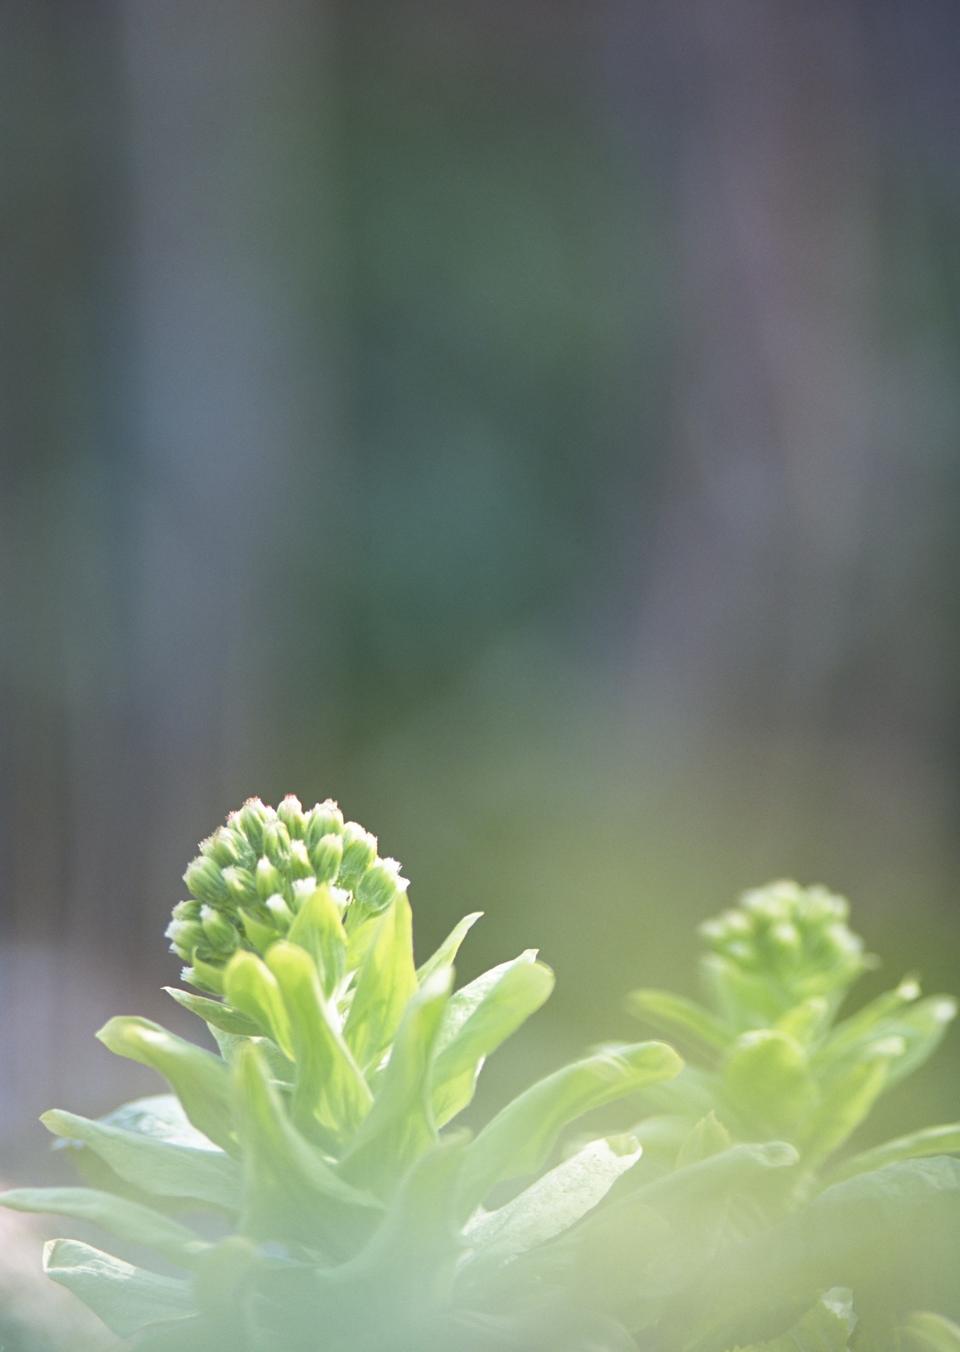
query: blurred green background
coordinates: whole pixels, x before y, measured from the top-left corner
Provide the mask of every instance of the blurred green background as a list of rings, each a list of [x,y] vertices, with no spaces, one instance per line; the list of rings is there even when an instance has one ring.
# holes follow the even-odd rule
[[[919,968],[928,987],[958,990],[958,538],[960,403],[960,11],[951,0],[688,0],[432,0],[13,3],[1,12],[0,97],[4,103],[2,409],[3,743],[0,950],[0,1171],[35,1179],[47,1145],[36,1115],[52,1104],[98,1113],[154,1083],[101,1048],[92,1033],[112,1013],[138,1012],[196,1031],[158,989],[178,976],[161,934],[195,843],[248,795],[335,797],[406,865],[424,953],[465,910],[488,912],[463,956],[462,975],[536,944],[560,977],[550,1006],[492,1068],[478,1112],[521,1078],[600,1038],[634,1036],[621,999],[633,984],[693,986],[695,922],[772,875],[824,882],[852,896],[858,927],[886,960],[885,981]],[[912,1094],[877,1114],[876,1131],[956,1115],[960,1047],[956,1034]]]

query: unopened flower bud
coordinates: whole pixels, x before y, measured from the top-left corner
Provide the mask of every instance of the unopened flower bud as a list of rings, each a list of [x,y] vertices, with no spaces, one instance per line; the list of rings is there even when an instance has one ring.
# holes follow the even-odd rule
[[[344,825],[343,836],[343,856],[338,880],[342,886],[352,888],[377,857],[377,838],[355,822],[349,822]]]
[[[306,878],[312,874],[313,868],[306,846],[302,840],[296,839],[291,842],[288,861],[288,869],[292,878],[298,879]]]
[[[288,794],[280,803],[277,809],[277,815],[285,827],[291,840],[303,839],[306,828],[306,822],[301,802],[294,794]]]
[[[250,798],[241,808],[238,815],[238,823],[240,828],[257,856],[263,852],[263,827],[267,817],[267,813],[264,803],[258,798]]]
[[[336,879],[340,871],[343,855],[343,839],[339,834],[329,833],[318,839],[309,851],[312,870],[318,883],[330,882]]]
[[[283,868],[289,857],[291,842],[287,829],[281,821],[275,819],[266,821],[263,830],[263,852],[277,868]]]
[[[236,927],[224,914],[205,904],[201,912],[201,922],[204,938],[219,958],[229,956],[237,948],[239,940]]]
[[[220,868],[212,858],[201,855],[192,861],[183,876],[189,891],[199,900],[213,905],[222,904],[229,901],[229,893]]]
[[[279,894],[274,894],[267,898],[264,904],[278,930],[285,934],[294,919],[293,914],[283,896]]]
[[[187,920],[171,920],[165,932],[165,936],[170,939],[171,950],[185,961],[190,961],[196,948],[204,942],[204,930],[199,922]]]
[[[218,992],[222,986],[221,967],[238,948],[265,954],[280,936],[285,936],[309,898],[323,885],[343,919],[355,900],[365,914],[383,910],[408,886],[396,861],[377,859],[377,839],[356,822],[345,823],[339,807],[330,799],[304,812],[299,800],[290,794],[276,810],[255,797],[227,817],[227,823],[206,840],[185,875],[191,896],[176,906],[168,935],[175,950],[187,962],[191,975],[187,978],[204,990]]]
[[[240,862],[242,856],[245,843],[239,835],[226,827],[221,827],[200,844],[200,853],[211,857],[221,868]]]
[[[408,880],[400,876],[400,865],[396,860],[388,858],[377,862],[367,869],[357,885],[355,893],[356,899],[372,912],[378,912],[386,909],[396,897],[408,887]]]
[[[255,904],[259,896],[257,891],[255,875],[249,870],[238,866],[231,866],[223,869],[223,877],[228,889],[231,899],[239,906]]]
[[[337,804],[329,799],[315,805],[306,816],[305,840],[311,854],[317,842],[323,837],[329,834],[341,834],[344,829],[343,815]]]
[[[256,869],[256,889],[259,896],[264,901],[273,894],[283,891],[283,879],[277,867],[272,863],[270,859],[265,856],[259,859]]]

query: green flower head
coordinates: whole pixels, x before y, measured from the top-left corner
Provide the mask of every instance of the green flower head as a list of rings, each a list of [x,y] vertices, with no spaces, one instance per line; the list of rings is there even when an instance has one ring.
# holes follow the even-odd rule
[[[278,939],[285,937],[305,901],[325,885],[343,916],[373,915],[385,910],[408,885],[396,860],[379,857],[377,838],[355,822],[345,821],[337,804],[329,799],[305,811],[299,799],[289,794],[276,809],[253,797],[199,846],[200,853],[188,866],[183,876],[190,896],[176,906],[166,933],[173,951],[188,964],[183,978],[201,988],[221,993],[220,971],[239,948],[262,954]]]
[[[820,886],[804,887],[792,881],[780,881],[746,892],[735,907],[704,923],[699,931],[709,950],[704,966],[714,981],[736,979],[746,991],[752,987],[769,1014],[790,1008],[800,1000],[812,997],[839,999],[856,978],[873,965],[873,958],[864,951],[863,941],[847,924],[849,909],[846,899]]]

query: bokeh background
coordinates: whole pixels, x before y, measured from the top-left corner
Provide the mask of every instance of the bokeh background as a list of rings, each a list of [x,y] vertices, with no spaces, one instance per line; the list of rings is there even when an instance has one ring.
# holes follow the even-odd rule
[[[845,890],[889,981],[918,968],[930,989],[957,989],[960,615],[960,8],[951,0],[231,0],[87,0],[82,4],[12,0],[1,9],[0,98],[3,104],[2,555],[3,596],[0,953],[0,1173],[37,1179],[48,1149],[36,1115],[51,1104],[93,1113],[154,1087],[148,1073],[111,1058],[92,1036],[109,1014],[138,1011],[196,1031],[159,989],[178,975],[161,934],[195,843],[248,795],[335,797],[405,863],[423,952],[467,909],[488,912],[463,955],[463,975],[537,944],[560,978],[552,1003],[492,1067],[478,1112],[522,1076],[601,1038],[634,1036],[621,997],[633,984],[694,985],[694,925],[746,887],[785,874]],[[875,1130],[956,1116],[960,1050],[955,1034],[940,1062],[879,1116]]]

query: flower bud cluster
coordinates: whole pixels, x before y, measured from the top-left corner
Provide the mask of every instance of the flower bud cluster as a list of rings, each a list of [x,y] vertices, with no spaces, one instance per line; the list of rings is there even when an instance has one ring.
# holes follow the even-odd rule
[[[819,886],[805,888],[792,881],[781,881],[744,893],[737,906],[702,924],[699,933],[713,953],[747,975],[768,973],[784,987],[806,995],[825,994],[847,986],[871,965],[871,958],[865,953],[862,940],[846,925],[850,907],[845,899]]]
[[[183,979],[220,993],[219,971],[239,947],[262,953],[276,940],[285,936],[305,900],[320,886],[328,885],[343,914],[375,914],[386,909],[408,885],[396,860],[379,858],[377,838],[355,822],[345,821],[337,804],[330,799],[306,810],[295,796],[287,795],[276,810],[254,797],[227,818],[226,824],[200,844],[200,853],[188,866],[183,876],[190,896],[176,906],[166,933],[173,951],[189,964]]]

